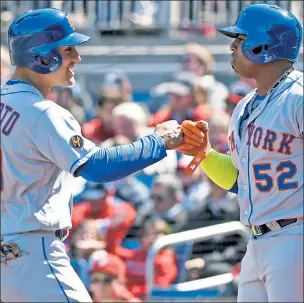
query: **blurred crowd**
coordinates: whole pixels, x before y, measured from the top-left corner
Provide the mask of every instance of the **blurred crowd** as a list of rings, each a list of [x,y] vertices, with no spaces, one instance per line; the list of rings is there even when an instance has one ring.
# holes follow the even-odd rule
[[[228,192],[215,185],[199,168],[191,175],[187,175],[184,170],[192,158],[175,151],[167,151],[168,156],[160,162],[121,180],[105,184],[90,183],[80,178],[70,178],[74,189],[73,227],[65,243],[73,266],[90,292],[94,302],[111,301],[140,301],[145,300],[147,293],[146,261],[148,252],[155,240],[165,235],[231,221],[239,220],[239,211],[236,195]],[[167,120],[174,119],[180,123],[184,120],[206,120],[209,124],[211,145],[223,154],[228,152],[227,132],[230,118],[235,106],[256,85],[249,79],[239,79],[228,87],[214,76],[214,58],[207,48],[195,43],[189,43],[185,50],[179,73],[172,75],[171,81],[161,83],[150,90],[151,102],[144,104],[134,102],[132,84],[127,74],[119,70],[114,70],[103,75],[100,83],[98,99],[94,97],[77,83],[70,87],[53,87],[47,98],[57,103],[71,112],[81,125],[83,136],[91,140],[101,147],[106,148],[132,142],[152,131],[157,124]],[[169,247],[159,250],[154,260],[154,283],[159,287],[167,287],[173,283],[190,281],[229,272],[235,272],[246,249],[246,241],[238,236],[229,237],[225,236],[195,243]],[[9,57],[4,46],[1,46],[1,83],[8,79],[10,72]]]

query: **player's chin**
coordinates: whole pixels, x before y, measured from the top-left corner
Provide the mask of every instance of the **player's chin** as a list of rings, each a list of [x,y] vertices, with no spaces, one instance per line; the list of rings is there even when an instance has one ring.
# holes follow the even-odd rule
[[[66,78],[65,84],[66,86],[70,86],[74,84],[75,83],[75,79],[73,74],[72,78],[71,76]]]
[[[232,68],[235,74],[239,76],[242,76],[238,69],[238,68],[235,67],[235,65],[231,65]]]

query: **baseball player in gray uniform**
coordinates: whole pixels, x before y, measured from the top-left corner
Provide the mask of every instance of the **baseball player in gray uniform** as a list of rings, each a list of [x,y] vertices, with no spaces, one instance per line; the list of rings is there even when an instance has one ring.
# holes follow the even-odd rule
[[[219,29],[220,33],[235,39],[230,47],[232,53],[231,65],[237,75],[256,80],[257,88],[248,94],[236,107],[231,119],[228,136],[230,151],[228,155],[221,154],[212,149],[208,141],[201,166],[210,178],[220,186],[238,194],[242,224],[252,228],[252,234],[247,247],[247,251],[241,263],[241,272],[239,281],[238,302],[303,302],[303,135],[303,73],[295,70],[294,65],[297,59],[302,41],[302,28],[299,21],[289,12],[271,4],[254,4],[245,7],[241,12],[234,26]],[[195,156],[198,150],[194,148],[186,153]]]
[[[79,124],[69,112],[45,98],[52,86],[59,85],[68,86],[74,84],[74,67],[81,61],[75,45],[85,42],[89,37],[76,32],[72,24],[65,13],[56,9],[40,9],[27,12],[17,18],[11,25],[8,32],[10,58],[13,65],[18,66],[12,78],[1,86],[0,118],[1,130],[1,176],[0,180],[1,198],[1,299],[5,302],[91,302],[91,298],[80,280],[72,268],[62,242],[66,237],[71,226],[72,192],[68,179],[72,176],[81,176],[88,181],[100,183],[117,180],[157,162],[166,157],[166,150],[178,147],[183,141],[181,128],[176,121],[168,121],[157,126],[154,132],[131,144],[102,149],[82,137]]]

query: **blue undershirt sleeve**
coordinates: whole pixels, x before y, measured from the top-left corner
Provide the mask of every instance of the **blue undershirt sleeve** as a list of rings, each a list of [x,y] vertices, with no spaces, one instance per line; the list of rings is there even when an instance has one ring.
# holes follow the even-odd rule
[[[238,185],[237,180],[232,187],[232,188],[227,191],[237,194],[238,194]]]
[[[101,148],[96,151],[83,165],[79,167],[75,173],[75,176],[80,176],[89,181],[97,183],[102,183],[111,182],[125,177],[133,173],[151,165],[161,160],[167,155],[164,143],[157,133],[153,133],[144,137],[137,141],[130,144],[117,146],[108,148]]]

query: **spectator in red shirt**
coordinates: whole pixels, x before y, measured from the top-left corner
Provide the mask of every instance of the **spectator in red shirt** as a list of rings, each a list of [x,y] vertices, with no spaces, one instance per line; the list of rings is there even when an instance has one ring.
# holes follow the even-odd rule
[[[112,111],[115,106],[122,103],[132,101],[132,87],[130,82],[126,74],[120,71],[115,71],[105,74],[101,87],[99,99],[98,101],[97,108],[96,117],[86,123],[82,124],[82,132],[83,136],[89,139],[95,143],[99,144],[105,140],[113,137],[114,135],[112,120]]]
[[[119,251],[121,241],[126,235],[128,230],[130,229],[136,216],[136,211],[132,204],[124,201],[118,200],[115,196],[114,191],[108,189],[103,185],[95,184],[84,192],[82,199],[85,201],[79,204],[74,205],[73,209],[72,222],[73,230],[79,226],[87,219],[95,220],[95,225],[99,233],[106,243],[114,243]]]
[[[104,251],[97,251],[92,254],[91,259],[91,267],[89,271],[91,280],[90,290],[92,294],[93,303],[98,302],[142,302],[137,298],[129,291],[127,289],[125,285],[125,281],[126,267],[124,262],[118,257],[114,255],[109,254]]]
[[[123,251],[117,251],[114,246],[112,246],[110,252],[115,253],[125,261],[127,266],[126,273],[126,284],[129,291],[133,293],[133,295],[143,300],[144,300],[147,292],[146,283],[146,269],[147,255],[150,248],[157,238],[169,233],[169,228],[166,222],[160,219],[155,220],[150,220],[146,221],[140,242],[141,242],[141,248],[137,250],[132,250],[126,249]],[[164,287],[171,285],[178,275],[178,270],[176,262],[176,257],[174,251],[170,248],[164,248],[157,254],[154,260],[154,270],[155,284],[159,286]]]

